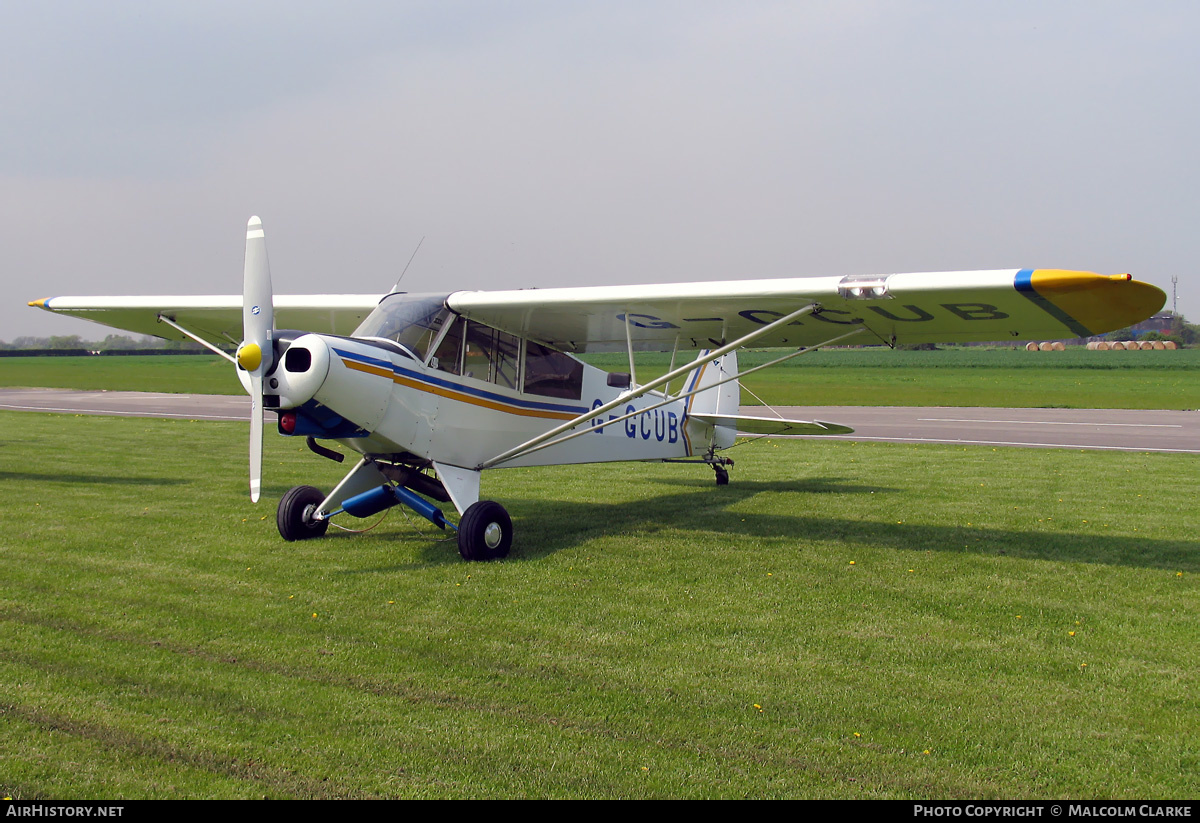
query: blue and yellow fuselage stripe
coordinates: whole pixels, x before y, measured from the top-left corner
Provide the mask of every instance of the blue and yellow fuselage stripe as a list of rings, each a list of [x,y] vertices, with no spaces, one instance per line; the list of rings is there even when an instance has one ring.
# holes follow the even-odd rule
[[[694,401],[697,395],[694,394],[687,398],[680,426],[685,445],[686,455],[691,456],[693,452],[689,436],[687,432],[687,421]],[[687,394],[694,390],[702,378],[704,372],[710,361],[706,362],[695,370],[692,377],[687,383],[682,393]],[[706,355],[708,350],[701,351],[701,356]]]
[[[403,368],[388,361],[336,348],[332,348],[348,369],[389,379],[396,384],[438,396],[476,406],[519,416],[567,421],[586,413],[589,408],[507,397],[498,393],[459,384],[446,379]]]

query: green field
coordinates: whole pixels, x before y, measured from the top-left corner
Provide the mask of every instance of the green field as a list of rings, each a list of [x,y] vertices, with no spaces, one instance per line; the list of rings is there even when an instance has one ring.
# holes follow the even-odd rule
[[[977,348],[954,348],[941,351],[919,352],[866,349],[818,351],[752,375],[744,381],[743,403],[757,403],[756,396],[772,405],[893,405],[1192,409],[1200,407],[1200,349],[1135,352],[1099,352],[1077,351],[1032,353],[1021,350],[988,350]],[[0,358],[0,387],[30,386],[234,395],[243,391],[229,363],[215,356],[135,356],[129,357]],[[640,355],[637,376],[643,382],[668,370],[669,355]],[[590,355],[586,360],[609,370],[628,370],[624,355]],[[776,355],[751,351],[740,356],[743,370]]]
[[[75,357],[0,357],[0,387],[39,387],[87,390],[137,391],[208,394],[238,394],[243,392],[233,365],[217,355],[168,355],[134,356]]]
[[[274,532],[274,503],[288,486],[306,481],[327,488],[342,470],[284,438],[267,438],[265,503],[251,506],[245,496],[245,429],[233,424],[1,413],[0,470],[5,492],[0,593],[0,791],[13,798],[512,797],[1194,798],[1200,797],[1200,522],[1194,456],[764,440],[738,448],[731,485],[718,489],[705,467],[652,464],[509,470],[485,474],[483,493],[508,505],[518,530],[512,558],[497,564],[464,564],[453,548],[395,510],[372,532],[287,545]]]
[[[757,403],[756,397],[771,405],[859,405],[1182,409],[1200,408],[1200,349],[1134,352],[1032,352],[961,347],[935,351],[896,351],[883,348],[820,350],[750,375],[743,380],[743,403]],[[671,359],[666,355],[642,355],[637,376],[641,382],[666,372]],[[781,351],[740,353],[738,366],[744,370],[779,356]],[[587,360],[610,370],[629,370],[625,355],[588,356]]]

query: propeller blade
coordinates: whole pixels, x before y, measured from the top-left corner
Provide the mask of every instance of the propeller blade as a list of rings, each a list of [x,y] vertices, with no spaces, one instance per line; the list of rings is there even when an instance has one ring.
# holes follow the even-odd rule
[[[252,394],[251,425],[249,445],[249,464],[250,498],[253,503],[257,503],[261,494],[262,456],[263,446],[263,422],[262,377],[251,376]]]
[[[260,219],[256,216],[250,219],[247,226],[243,300],[243,347],[257,346],[257,359],[254,351],[247,351],[243,366],[247,371],[265,374],[273,366],[272,333],[274,329],[273,306],[273,294],[263,228]]]
[[[274,356],[272,341],[274,327],[273,308],[273,292],[261,219],[256,216],[248,220],[243,289],[243,340],[236,357],[238,365],[248,373],[252,403],[249,449],[249,472],[251,501],[258,502],[261,492],[261,482],[263,439],[263,390],[264,376],[272,369]]]

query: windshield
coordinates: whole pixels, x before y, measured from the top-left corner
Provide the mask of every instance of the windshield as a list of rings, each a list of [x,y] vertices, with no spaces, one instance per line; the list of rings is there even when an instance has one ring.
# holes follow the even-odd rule
[[[386,296],[375,309],[360,325],[353,336],[382,338],[399,343],[421,359],[425,358],[429,347],[450,312],[444,306],[447,294],[409,294],[397,293]]]

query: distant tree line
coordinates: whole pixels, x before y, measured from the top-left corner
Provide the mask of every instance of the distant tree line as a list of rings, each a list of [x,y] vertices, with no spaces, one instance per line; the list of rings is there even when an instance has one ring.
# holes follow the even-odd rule
[[[1200,342],[1200,325],[1188,323],[1182,315],[1173,315],[1170,319],[1169,325],[1163,330],[1141,330],[1136,326],[1115,331],[1103,336],[1107,340],[1122,340],[1173,341],[1180,346],[1193,346]]]
[[[136,339],[125,335],[111,334],[100,341],[83,340],[79,335],[41,337],[25,336],[15,338],[11,344],[0,340],[0,350],[8,351],[19,350],[36,350],[109,351],[159,350],[174,351],[207,351],[203,347],[193,341],[176,341],[148,336],[142,336]]]

